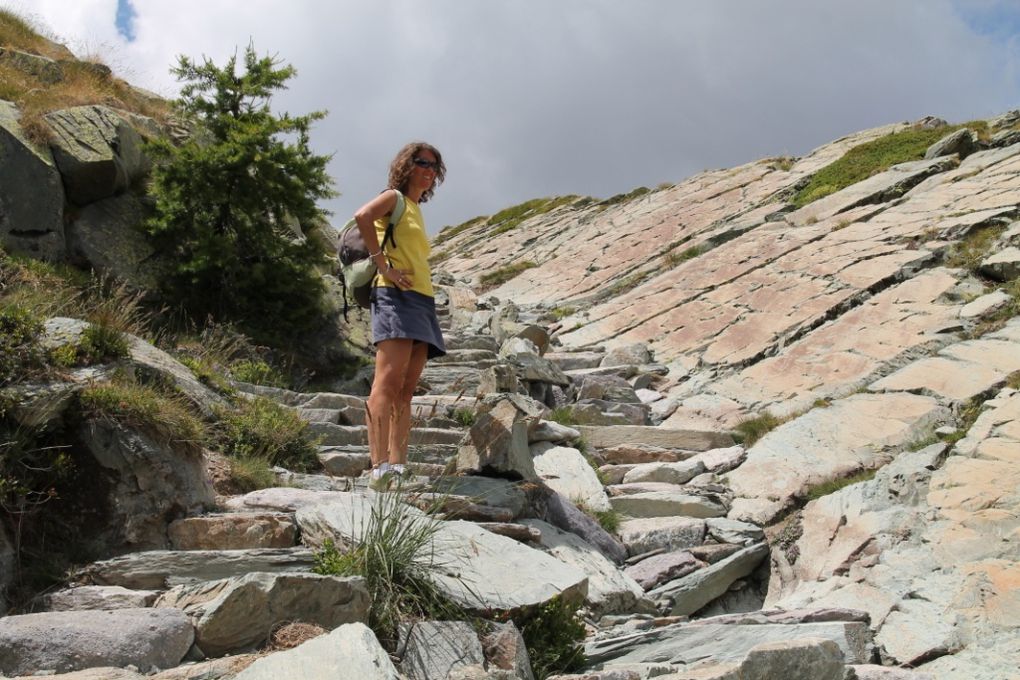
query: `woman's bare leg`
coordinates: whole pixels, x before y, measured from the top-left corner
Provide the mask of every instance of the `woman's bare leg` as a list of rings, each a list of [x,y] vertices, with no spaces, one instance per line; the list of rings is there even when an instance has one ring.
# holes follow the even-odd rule
[[[428,356],[428,345],[421,342],[413,344],[402,384],[399,391],[393,412],[393,417],[389,430],[389,464],[406,464],[408,454],[408,444],[411,420],[411,401]]]
[[[370,395],[366,404],[369,446],[373,468],[388,460],[389,456],[387,446],[391,439],[391,423],[394,418],[394,410],[399,400],[412,355],[413,343],[411,339],[391,339],[382,341],[377,344],[375,373]]]

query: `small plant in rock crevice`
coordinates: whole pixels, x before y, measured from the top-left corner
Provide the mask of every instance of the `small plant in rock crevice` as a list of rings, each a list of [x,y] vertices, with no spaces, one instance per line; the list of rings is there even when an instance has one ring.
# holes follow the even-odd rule
[[[327,575],[364,577],[372,601],[369,613],[369,624],[384,645],[391,649],[395,648],[399,623],[423,619],[460,620],[469,618],[468,614],[437,586],[431,575],[440,568],[433,550],[433,541],[441,526],[441,520],[432,512],[423,513],[404,504],[399,493],[377,493],[369,517],[363,517],[350,550],[342,551],[334,542],[327,540],[315,556],[314,572]]]
[[[491,272],[482,275],[479,279],[479,289],[483,291],[494,288],[514,278],[522,272],[537,266],[534,262],[528,261],[523,261],[502,267]]]
[[[874,469],[867,469],[845,477],[827,481],[813,486],[806,492],[805,497],[809,500],[815,500],[836,492],[848,486],[861,482],[873,479],[877,471]]]
[[[750,447],[766,434],[788,420],[775,416],[768,412],[765,412],[758,416],[746,419],[739,422],[734,426],[735,434],[735,439],[745,447]]]
[[[584,623],[576,606],[558,595],[546,603],[527,612],[519,613],[511,617],[524,639],[536,680],[544,680],[552,675],[575,672],[584,667],[585,657],[582,644],[586,635]]]
[[[88,386],[78,394],[82,416],[113,421],[138,428],[161,440],[196,450],[205,437],[205,427],[182,397],[167,393],[155,386],[141,383],[129,375],[118,374],[109,382]]]

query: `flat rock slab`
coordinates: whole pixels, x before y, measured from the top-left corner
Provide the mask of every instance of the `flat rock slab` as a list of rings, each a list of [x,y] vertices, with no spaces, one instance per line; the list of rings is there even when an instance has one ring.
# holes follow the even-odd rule
[[[696,476],[706,471],[705,463],[695,460],[670,463],[658,462],[639,464],[632,468],[624,475],[623,480],[624,484],[643,482],[660,482],[681,485],[686,483]]]
[[[595,616],[634,611],[639,600],[643,599],[644,591],[638,583],[585,541],[575,535],[561,530],[541,520],[523,520],[524,524],[537,529],[541,532],[540,544],[552,555],[565,563],[575,567],[587,575],[589,584],[586,603]]]
[[[367,621],[371,599],[363,578],[357,577],[339,577],[310,574],[276,574],[255,572],[240,577],[174,588],[161,596],[156,606],[182,610],[193,619],[195,627],[195,642],[206,656],[216,656],[250,650],[261,644],[278,624],[288,622],[299,622],[315,624],[329,630],[343,624]]]
[[[310,571],[314,563],[312,552],[304,548],[286,549],[234,550],[212,551],[149,551],[130,554],[92,564],[84,570],[84,575],[99,585],[117,585],[134,589],[162,589],[169,586],[221,579],[253,572]]]
[[[66,672],[101,666],[134,666],[147,669],[153,667],[166,668],[178,665],[190,648],[194,638],[194,631],[188,618],[181,610],[144,608],[103,611],[50,612],[0,618],[0,673],[10,676],[33,674],[40,671]]]
[[[716,431],[703,431],[665,428],[650,426],[618,425],[616,426],[577,426],[583,438],[588,445],[597,448],[607,448],[630,444],[640,444],[667,449],[678,449],[688,451],[703,451],[731,446],[734,442],[728,433]]]
[[[143,608],[151,606],[158,596],[158,590],[135,590],[117,586],[79,586],[56,591],[42,596],[39,601],[45,611],[106,610]]]
[[[297,526],[291,514],[281,513],[228,513],[185,518],[170,523],[168,532],[172,548],[179,550],[288,548],[297,545]]]
[[[651,517],[678,516],[698,518],[721,517],[727,515],[727,507],[711,499],[678,491],[654,491],[616,496],[610,499],[613,508],[622,514],[632,518]]]
[[[819,623],[738,625],[703,623],[674,624],[650,631],[637,633],[621,638],[602,640],[586,644],[585,650],[589,663],[607,668],[628,664],[659,663],[674,665],[692,665],[711,658],[715,663],[740,662],[752,648],[760,644],[794,640],[807,637],[815,637],[832,640],[838,644],[847,663],[866,663],[871,659],[871,642],[867,624],[859,622],[823,622]]]
[[[251,492],[245,495],[231,498],[223,504],[229,509],[240,512],[251,511],[275,511],[291,513],[306,505],[327,502],[335,499],[340,492],[324,492],[292,487],[272,487]]]
[[[532,451],[537,452],[533,459],[535,472],[544,481],[546,485],[577,504],[581,504],[594,511],[609,511],[610,502],[602,485],[594,469],[577,449],[545,443],[532,445]]]
[[[683,577],[663,584],[647,593],[650,598],[668,601],[669,610],[672,615],[688,615],[696,612],[716,598],[724,594],[735,581],[752,573],[769,553],[768,544],[761,543],[742,550],[729,557]]]
[[[812,486],[874,467],[888,458],[883,449],[903,446],[919,439],[940,423],[950,420],[950,414],[932,398],[904,393],[859,394],[837,401],[827,408],[817,408],[767,434],[748,450],[746,462],[728,474],[729,484],[736,495],[746,498],[777,501],[782,505],[803,494]]]
[[[675,551],[652,556],[624,569],[625,573],[632,578],[645,590],[650,590],[663,582],[683,577],[707,565],[687,551]]]
[[[630,555],[637,555],[656,550],[679,550],[699,546],[703,543],[707,531],[704,519],[671,516],[667,517],[639,518],[622,521],[617,532]]]
[[[558,595],[579,603],[587,594],[588,580],[584,573],[543,552],[526,546],[509,538],[494,534],[470,522],[429,519],[417,509],[404,506],[401,522],[436,523],[429,555],[434,555],[432,577],[437,585],[456,601],[467,607],[504,611],[539,605]],[[387,504],[356,494],[346,494],[343,498],[328,504],[305,507],[296,514],[306,544],[320,545],[328,538],[344,545],[358,540],[370,525],[374,506],[378,514],[392,512],[393,504]]]
[[[1006,375],[990,367],[978,363],[950,359],[942,357],[929,357],[912,363],[890,375],[871,384],[868,389],[875,392],[914,391],[925,391],[956,402],[967,401],[989,390],[997,384],[1004,382]]]
[[[362,680],[400,680],[399,674],[370,628],[359,622],[340,626],[328,634],[314,638],[295,648],[263,657],[235,676],[235,680],[280,680],[284,678],[300,678],[304,680],[335,680],[339,678],[348,678]]]

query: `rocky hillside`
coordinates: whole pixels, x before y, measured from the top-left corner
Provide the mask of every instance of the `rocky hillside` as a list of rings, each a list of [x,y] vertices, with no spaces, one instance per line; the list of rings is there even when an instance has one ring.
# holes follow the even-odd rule
[[[933,119],[861,132],[800,158],[775,158],[601,201],[577,197],[538,199],[445,231],[433,243],[439,306],[450,353],[427,367],[413,403],[412,481],[384,493],[368,490],[364,390],[367,374],[314,391],[281,388],[221,333],[173,343],[104,322],[138,301],[117,295],[95,304],[51,304],[78,266],[144,287],[149,254],[131,227],[145,209],[143,137],[186,133],[115,107],[78,103],[37,116],[0,100],[0,247],[0,295],[0,677],[48,674],[68,678],[320,678],[674,680],[678,679],[1018,678],[1020,436],[1020,112],[954,127]],[[64,58],[2,48],[0,67],[33,78],[73,71]],[[366,555],[392,560],[380,571]]]

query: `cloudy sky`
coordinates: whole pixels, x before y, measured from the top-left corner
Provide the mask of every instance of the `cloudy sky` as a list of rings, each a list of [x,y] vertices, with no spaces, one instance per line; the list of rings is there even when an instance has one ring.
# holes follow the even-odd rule
[[[315,150],[334,155],[330,170],[341,196],[326,204],[338,226],[359,206],[384,187],[388,162],[404,142],[422,138],[441,149],[448,167],[448,180],[425,209],[431,232],[536,197],[573,193],[601,197],[685,178],[706,168],[728,167],[774,155],[802,155],[821,144],[860,129],[933,115],[957,122],[994,115],[1020,106],[1020,0],[468,0],[0,0],[0,6],[32,17],[80,56],[97,55],[128,81],[171,97],[179,86],[168,73],[178,54],[219,62],[252,42],[259,54],[271,54],[296,67],[298,75],[274,101],[275,109],[298,114],[325,108],[330,114],[312,130]]]

